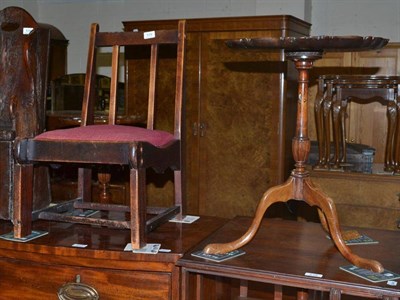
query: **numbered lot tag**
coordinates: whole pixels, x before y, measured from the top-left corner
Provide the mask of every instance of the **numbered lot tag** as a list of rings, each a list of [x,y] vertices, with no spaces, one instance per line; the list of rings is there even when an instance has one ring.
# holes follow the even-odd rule
[[[147,31],[149,32],[144,32],[143,35],[144,35],[144,39],[150,39],[155,38],[155,31]]]

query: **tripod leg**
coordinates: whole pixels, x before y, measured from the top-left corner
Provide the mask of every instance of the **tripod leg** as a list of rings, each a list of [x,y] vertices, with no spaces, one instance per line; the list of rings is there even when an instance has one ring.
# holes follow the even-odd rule
[[[323,212],[319,207],[318,209],[318,215],[322,226],[325,232],[329,233],[329,229],[327,221],[325,216]]]
[[[326,195],[319,189],[314,186],[309,178],[305,178],[303,182],[304,184],[303,192],[304,196],[304,199],[309,205],[318,207],[325,217],[324,218],[328,226],[329,232],[332,239],[339,251],[348,261],[357,266],[362,268],[369,269],[375,272],[379,272],[380,273],[384,271],[383,267],[378,261],[362,258],[353,253],[349,247],[345,243],[342,237],[341,233],[337,214],[335,206],[333,200]]]
[[[217,254],[226,253],[237,249],[242,247],[251,241],[257,232],[264,215],[269,206],[277,202],[285,202],[288,200],[293,199],[293,192],[295,189],[294,182],[294,178],[290,177],[284,184],[273,187],[267,190],[264,194],[258,205],[256,212],[251,225],[247,231],[243,236],[236,240],[228,243],[209,244],[202,250],[206,253],[211,254]]]

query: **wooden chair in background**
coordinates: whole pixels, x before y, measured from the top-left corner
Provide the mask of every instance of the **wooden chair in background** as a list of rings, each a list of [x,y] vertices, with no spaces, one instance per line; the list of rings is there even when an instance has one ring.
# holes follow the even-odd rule
[[[323,169],[341,169],[341,164],[347,162],[346,152],[347,144],[346,131],[347,107],[349,102],[355,102],[361,104],[367,104],[373,102],[378,102],[387,107],[387,117],[388,123],[387,128],[384,161],[384,171],[395,172],[398,164],[398,158],[396,153],[400,153],[399,145],[400,128],[397,124],[399,119],[398,104],[398,92],[400,84],[400,76],[350,75],[324,75],[319,77],[318,82],[318,91],[315,103],[315,113],[317,136],[319,151],[319,157],[316,168]],[[330,149],[332,141],[333,143],[333,150],[332,157]]]
[[[396,129],[396,124],[399,117],[396,105],[398,101],[398,92],[400,84],[400,77],[396,76],[355,75],[351,76],[338,76],[334,83],[334,87],[336,96],[333,106],[333,121],[335,150],[334,161],[334,167],[339,168],[341,161],[346,162],[346,111],[349,102],[355,102],[361,104],[367,104],[373,102],[378,102],[386,107],[387,113],[387,126],[384,161],[384,170],[390,172],[394,171],[396,160],[395,155],[396,149],[396,140],[398,137],[398,129]]]
[[[17,227],[22,218],[20,204],[26,196],[26,190],[17,185],[24,180],[21,176],[29,176],[29,186],[25,186],[29,191],[30,202],[23,210],[40,209],[49,205],[51,200],[50,195],[48,171],[46,167],[38,167],[33,170],[22,171],[23,167],[18,164],[14,157],[13,150],[14,144],[17,140],[31,138],[44,131],[45,121],[46,86],[51,33],[48,27],[36,22],[31,15],[22,8],[14,7],[8,7],[0,11],[0,50],[1,54],[0,73],[0,195],[0,219],[12,220]]]
[[[185,55],[185,21],[179,21],[177,30],[162,30],[147,32],[99,32],[99,24],[92,24],[91,28],[82,112],[82,121],[79,127],[49,131],[32,138],[21,139],[16,146],[16,151],[20,164],[18,168],[21,175],[16,186],[20,193],[26,190],[26,197],[17,199],[15,206],[19,208],[19,218],[14,225],[14,236],[21,237],[31,232],[32,171],[38,163],[46,163],[74,164],[79,165],[78,198],[66,203],[60,203],[36,214],[39,218],[78,223],[99,225],[108,227],[130,229],[132,249],[137,249],[145,245],[145,233],[175,215],[182,214],[183,209],[182,142],[182,132],[183,78]],[[132,126],[116,125],[116,100],[120,46],[138,46],[149,47],[150,61],[147,123],[146,128]],[[175,99],[170,99],[175,102],[173,133],[155,129],[155,98],[157,87],[157,64],[160,45],[177,44],[176,77],[174,88]],[[128,166],[130,174],[130,206],[91,202],[91,194],[92,166]],[[107,125],[94,125],[95,86],[96,72],[96,53],[100,47],[112,48],[112,61],[109,112]],[[152,208],[146,206],[146,171],[147,167],[163,173],[168,167],[174,171],[174,202],[171,207],[161,208]],[[99,213],[89,217],[81,215],[82,210],[96,210],[122,214],[122,218],[111,219]],[[147,84],[144,79],[142,84]],[[155,216],[149,218],[150,214]]]

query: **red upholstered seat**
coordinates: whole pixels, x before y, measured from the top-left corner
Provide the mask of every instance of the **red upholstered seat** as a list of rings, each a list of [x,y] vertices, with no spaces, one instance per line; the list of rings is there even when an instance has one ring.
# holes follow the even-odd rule
[[[80,141],[123,142],[133,142],[137,141],[148,142],[155,146],[160,147],[167,144],[175,139],[172,133],[158,130],[150,130],[145,128],[121,125],[87,125],[89,126],[84,126],[66,129],[62,129],[45,132],[35,137],[35,140],[63,140]]]

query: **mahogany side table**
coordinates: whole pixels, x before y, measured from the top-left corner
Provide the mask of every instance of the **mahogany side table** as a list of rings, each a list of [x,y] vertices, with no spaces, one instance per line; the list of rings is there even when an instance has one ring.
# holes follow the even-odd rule
[[[227,41],[227,45],[232,48],[247,49],[256,49],[266,51],[274,49],[281,49],[285,51],[286,58],[293,61],[298,72],[298,85],[297,116],[295,136],[292,141],[292,151],[295,162],[295,168],[286,182],[282,184],[269,189],[265,192],[258,205],[252,224],[243,236],[233,242],[210,244],[206,246],[203,251],[210,254],[226,253],[242,247],[252,240],[258,229],[265,212],[270,205],[277,202],[285,202],[292,199],[305,202],[311,206],[317,206],[319,217],[324,228],[330,235],[335,245],[343,256],[354,265],[378,272],[383,272],[384,268],[378,261],[366,259],[354,254],[344,241],[341,234],[337,213],[333,200],[325,194],[311,182],[309,174],[305,166],[310,150],[310,141],[308,137],[308,89],[309,71],[313,66],[313,62],[322,58],[324,51],[364,51],[382,48],[388,43],[388,39],[377,37],[345,36],[311,36],[309,37],[291,37],[244,39]]]
[[[225,261],[217,262],[196,257],[190,254],[201,250],[205,245],[219,241],[225,242],[230,240],[245,230],[251,224],[252,219],[248,217],[236,217],[227,223],[188,252],[176,262],[182,269],[182,300],[218,299],[222,300],[235,299],[272,299],[276,300],[289,299],[318,299],[340,300],[353,299],[373,299],[400,300],[400,285],[388,285],[388,280],[377,282],[372,282],[344,271],[339,268],[349,265],[345,258],[338,252],[317,223],[313,222],[294,221],[266,218],[262,220],[259,230],[253,241],[242,248],[245,254]],[[353,245],[359,254],[368,255],[380,261],[385,265],[386,269],[396,273],[400,273],[400,262],[398,255],[400,248],[397,231],[360,228],[351,228],[376,240],[378,244],[360,245]]]

